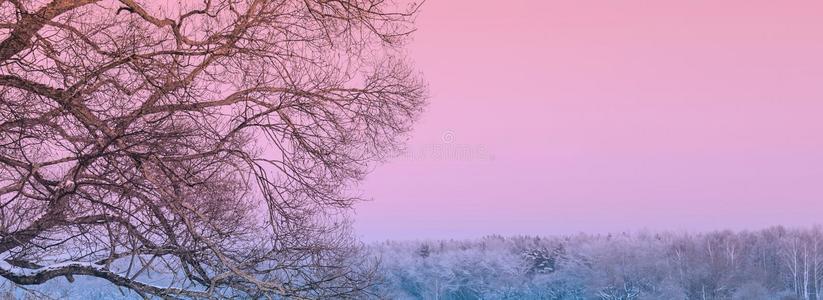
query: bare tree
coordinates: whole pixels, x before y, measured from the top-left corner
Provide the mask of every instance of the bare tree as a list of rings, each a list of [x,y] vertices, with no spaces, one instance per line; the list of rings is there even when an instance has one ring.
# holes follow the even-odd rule
[[[173,3],[133,0],[0,0],[0,276],[20,285],[37,285],[59,277],[94,276],[147,297],[180,298],[242,297],[261,298],[352,297],[369,285],[369,272],[357,254],[360,246],[350,237],[345,215],[358,197],[348,188],[368,171],[369,163],[393,153],[424,104],[425,86],[402,57],[418,5],[376,0],[211,0]]]

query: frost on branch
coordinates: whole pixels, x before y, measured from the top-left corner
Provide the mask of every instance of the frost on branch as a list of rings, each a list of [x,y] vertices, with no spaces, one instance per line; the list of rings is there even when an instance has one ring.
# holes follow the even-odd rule
[[[411,31],[416,7],[381,1],[268,1],[258,0],[138,1],[54,0],[50,1],[0,1],[0,253],[4,258],[0,276],[21,285],[40,284],[56,278],[92,276],[145,296],[182,297],[330,297],[355,295],[370,285],[373,270],[349,232],[346,212],[358,198],[346,188],[363,177],[370,163],[392,154],[423,106],[425,87],[403,58],[402,45]],[[142,280],[163,273],[164,284],[153,285]]]

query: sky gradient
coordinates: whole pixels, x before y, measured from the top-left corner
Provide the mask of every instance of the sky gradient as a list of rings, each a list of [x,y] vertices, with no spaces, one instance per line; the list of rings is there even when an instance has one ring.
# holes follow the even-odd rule
[[[418,19],[419,30],[410,46],[410,55],[431,86],[430,104],[410,138],[407,154],[377,167],[357,189],[372,201],[359,204],[354,219],[358,235],[365,240],[478,237],[490,234],[553,234],[655,230],[755,229],[778,224],[797,226],[822,223],[823,209],[823,3],[814,1],[509,1],[427,0]]]

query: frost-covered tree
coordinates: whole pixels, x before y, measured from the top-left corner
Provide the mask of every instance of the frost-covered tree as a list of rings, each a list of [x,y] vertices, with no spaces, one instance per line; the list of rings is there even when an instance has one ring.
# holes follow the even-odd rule
[[[96,277],[143,296],[182,297],[335,297],[355,294],[369,286],[370,272],[358,258],[358,246],[349,236],[345,212],[357,199],[346,187],[363,176],[369,163],[391,153],[420,111],[424,100],[424,85],[406,63],[402,51],[418,6],[379,0],[304,1],[282,0],[202,0],[180,1],[105,0],[1,0],[0,5],[0,271],[0,276],[19,285],[38,285],[57,278]]]

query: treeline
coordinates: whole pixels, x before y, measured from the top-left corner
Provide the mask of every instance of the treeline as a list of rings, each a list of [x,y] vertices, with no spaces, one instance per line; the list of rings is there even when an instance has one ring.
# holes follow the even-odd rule
[[[806,229],[790,229],[775,227],[764,230],[736,232],[726,231],[698,234],[676,233],[650,233],[595,235],[579,235],[560,237],[511,237],[491,236],[477,240],[461,240],[401,242],[390,241],[372,245],[371,250],[380,258],[382,281],[371,290],[379,298],[404,299],[593,299],[616,300],[651,299],[793,299],[814,300],[823,299],[823,232],[820,228]]]

